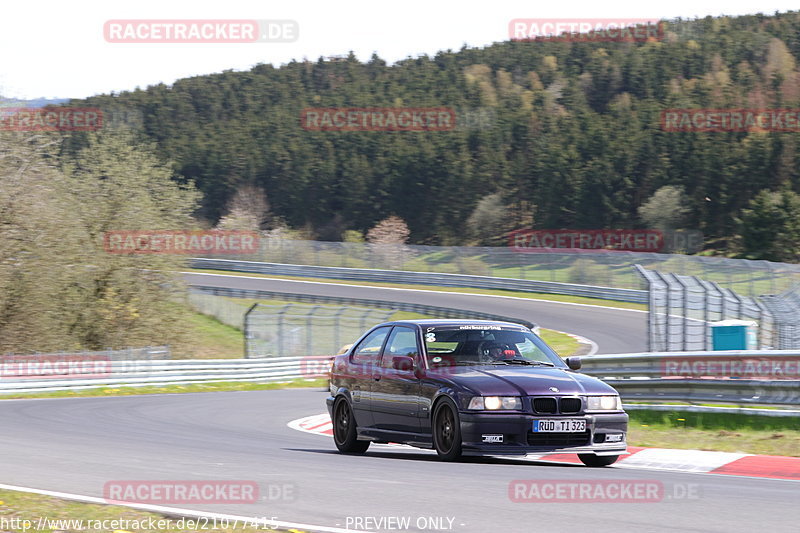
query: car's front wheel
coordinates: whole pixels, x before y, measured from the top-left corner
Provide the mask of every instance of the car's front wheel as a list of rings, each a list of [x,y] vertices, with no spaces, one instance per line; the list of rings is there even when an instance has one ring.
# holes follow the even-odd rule
[[[333,433],[335,444],[339,451],[343,453],[358,454],[362,454],[369,448],[370,441],[358,441],[357,434],[356,425],[352,410],[348,402],[345,398],[339,398],[334,405],[333,414]]]
[[[616,462],[620,455],[599,456],[594,454],[578,454],[579,459],[587,466],[592,467],[601,467],[608,466]]]
[[[460,424],[456,408],[450,401],[444,400],[437,404],[433,417],[432,432],[434,447],[440,459],[447,461],[452,461],[457,459],[461,456],[462,450],[462,444]]]

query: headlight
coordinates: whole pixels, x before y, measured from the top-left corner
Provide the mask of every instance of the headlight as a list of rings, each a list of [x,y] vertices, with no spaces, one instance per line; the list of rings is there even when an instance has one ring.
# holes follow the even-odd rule
[[[619,396],[591,396],[587,398],[587,410],[594,411],[617,411],[622,410],[621,400]]]
[[[473,410],[521,410],[522,406],[521,398],[517,397],[473,397],[468,405],[468,409]]]

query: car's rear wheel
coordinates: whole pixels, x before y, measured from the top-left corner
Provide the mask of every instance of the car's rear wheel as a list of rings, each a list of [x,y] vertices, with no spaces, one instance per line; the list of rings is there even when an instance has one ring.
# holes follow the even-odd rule
[[[601,467],[608,466],[616,462],[619,457],[618,455],[600,456],[593,454],[578,454],[579,459],[587,466],[592,467]]]
[[[460,423],[455,406],[450,401],[444,400],[437,404],[433,417],[432,432],[434,447],[440,459],[447,461],[452,461],[457,459],[461,456],[462,450],[462,445]]]
[[[347,400],[341,397],[334,405],[333,414],[333,433],[335,444],[339,451],[343,453],[356,454],[362,454],[369,448],[370,441],[359,441],[357,438],[357,432],[356,425],[352,410]]]

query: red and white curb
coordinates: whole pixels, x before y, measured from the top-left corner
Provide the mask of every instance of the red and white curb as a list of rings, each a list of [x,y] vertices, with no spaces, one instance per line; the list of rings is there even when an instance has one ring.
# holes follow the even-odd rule
[[[690,450],[634,447],[628,446],[629,454],[621,457],[612,467],[621,468],[674,471],[792,480],[800,481],[800,458],[780,456],[757,455],[738,453]],[[287,424],[290,428],[304,432],[328,437],[332,437],[332,423],[328,414],[324,413],[293,420]],[[528,461],[582,464],[576,454],[558,454],[554,455],[528,455],[523,459]],[[412,449],[410,445],[401,447]],[[398,448],[402,445],[392,445]]]

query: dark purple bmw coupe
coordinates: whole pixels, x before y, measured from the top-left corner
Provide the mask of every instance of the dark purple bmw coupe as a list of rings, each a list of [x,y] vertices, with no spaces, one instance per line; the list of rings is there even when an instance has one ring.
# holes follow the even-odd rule
[[[370,443],[402,443],[422,448],[434,448],[441,459],[453,460],[463,455],[508,455],[576,453],[587,466],[608,466],[626,451],[627,414],[623,411],[618,392],[600,380],[574,372],[581,367],[579,358],[567,358],[566,363],[540,338],[525,326],[506,322],[449,320],[415,320],[384,323],[369,330],[345,353],[335,357],[331,366],[330,394],[326,401],[332,418],[335,445],[343,453],[365,453]]]

